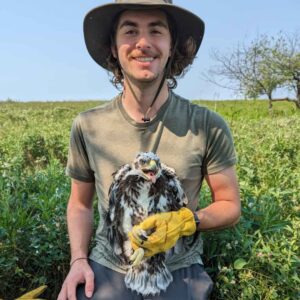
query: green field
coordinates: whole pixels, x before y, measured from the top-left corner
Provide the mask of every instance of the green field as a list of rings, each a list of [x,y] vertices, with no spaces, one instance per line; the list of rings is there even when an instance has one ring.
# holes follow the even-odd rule
[[[241,192],[242,206],[242,216],[240,222],[235,228],[217,232],[204,233],[204,260],[208,271],[216,283],[212,299],[270,299],[291,300],[300,299],[300,216],[300,114],[291,103],[275,103],[273,111],[269,113],[267,101],[219,101],[215,102],[195,101],[199,104],[207,106],[224,116],[231,128],[235,141],[238,158],[237,168]],[[65,210],[69,192],[69,179],[64,174],[64,167],[66,162],[70,129],[73,119],[79,112],[101,104],[101,101],[71,102],[47,102],[21,103],[0,101],[0,299],[12,299],[43,284],[47,284],[48,288],[42,298],[55,300],[69,265],[69,248],[65,220]],[[210,200],[208,189],[205,185],[199,198],[200,206],[205,206]]]

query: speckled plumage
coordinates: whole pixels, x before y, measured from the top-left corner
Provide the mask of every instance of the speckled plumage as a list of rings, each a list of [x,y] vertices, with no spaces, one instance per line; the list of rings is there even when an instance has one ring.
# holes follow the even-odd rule
[[[113,181],[109,190],[109,206],[105,220],[107,228],[107,236],[114,251],[128,268],[125,278],[125,283],[127,287],[143,295],[152,295],[159,294],[161,290],[165,290],[173,279],[171,274],[165,264],[166,255],[172,255],[181,242],[179,241],[175,247],[166,253],[160,253],[148,258],[144,258],[140,264],[136,266],[132,266],[130,260],[133,250],[128,235],[134,225],[138,224],[150,215],[161,212],[176,211],[187,204],[187,199],[179,181],[173,169],[161,163],[159,158],[156,154],[149,152],[144,152],[137,155],[132,165],[126,164],[119,168],[113,175]]]

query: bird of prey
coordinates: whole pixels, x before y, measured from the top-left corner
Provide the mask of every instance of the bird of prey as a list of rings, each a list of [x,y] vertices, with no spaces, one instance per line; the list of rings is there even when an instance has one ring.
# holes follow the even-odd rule
[[[114,252],[128,268],[125,278],[125,283],[128,288],[143,295],[156,295],[165,290],[172,281],[173,278],[165,263],[166,257],[182,250],[184,238],[179,239],[176,245],[166,253],[159,253],[151,257],[137,258],[138,262],[132,263],[132,257],[140,256],[140,254],[134,253],[128,235],[132,228],[147,218],[147,217],[160,212],[176,211],[187,205],[187,199],[177,176],[175,170],[161,163],[159,157],[155,154],[151,152],[142,152],[137,155],[133,163],[121,166],[113,175],[113,181],[109,190],[109,205],[105,220],[107,228],[107,236]],[[141,238],[147,239],[147,235],[149,235],[154,231],[141,233]]]

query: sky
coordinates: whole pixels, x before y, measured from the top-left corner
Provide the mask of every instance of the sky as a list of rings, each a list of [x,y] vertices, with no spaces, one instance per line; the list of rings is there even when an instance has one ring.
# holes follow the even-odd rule
[[[17,101],[87,100],[110,99],[119,92],[111,85],[107,72],[95,63],[89,55],[84,44],[82,25],[85,14],[93,8],[108,2],[100,0],[53,0],[49,1],[33,0],[0,0],[0,101],[11,99]],[[280,30],[288,33],[292,33],[300,29],[300,0],[173,0],[174,4],[184,7],[201,17],[206,25],[206,29],[204,39],[194,64],[185,77],[179,80],[175,92],[188,99],[205,99],[209,100],[232,99],[241,97],[230,90],[220,88],[204,80],[204,75],[215,63],[210,55],[214,49],[226,54],[240,43],[253,40],[260,34],[276,35]]]

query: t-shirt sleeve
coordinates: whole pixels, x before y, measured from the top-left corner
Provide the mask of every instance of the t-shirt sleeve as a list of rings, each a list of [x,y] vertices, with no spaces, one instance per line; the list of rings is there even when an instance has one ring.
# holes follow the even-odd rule
[[[203,170],[204,174],[211,174],[219,172],[228,167],[234,165],[237,161],[234,145],[233,139],[229,128],[227,124],[221,116],[216,113],[211,112],[208,122],[207,133],[207,137],[206,152],[204,158],[203,166]]]
[[[72,126],[70,140],[69,148],[67,165],[66,170],[66,174],[72,178],[80,181],[89,182],[94,182],[95,179],[93,170],[91,169],[85,141],[83,129],[82,127],[80,114],[74,121]]]

